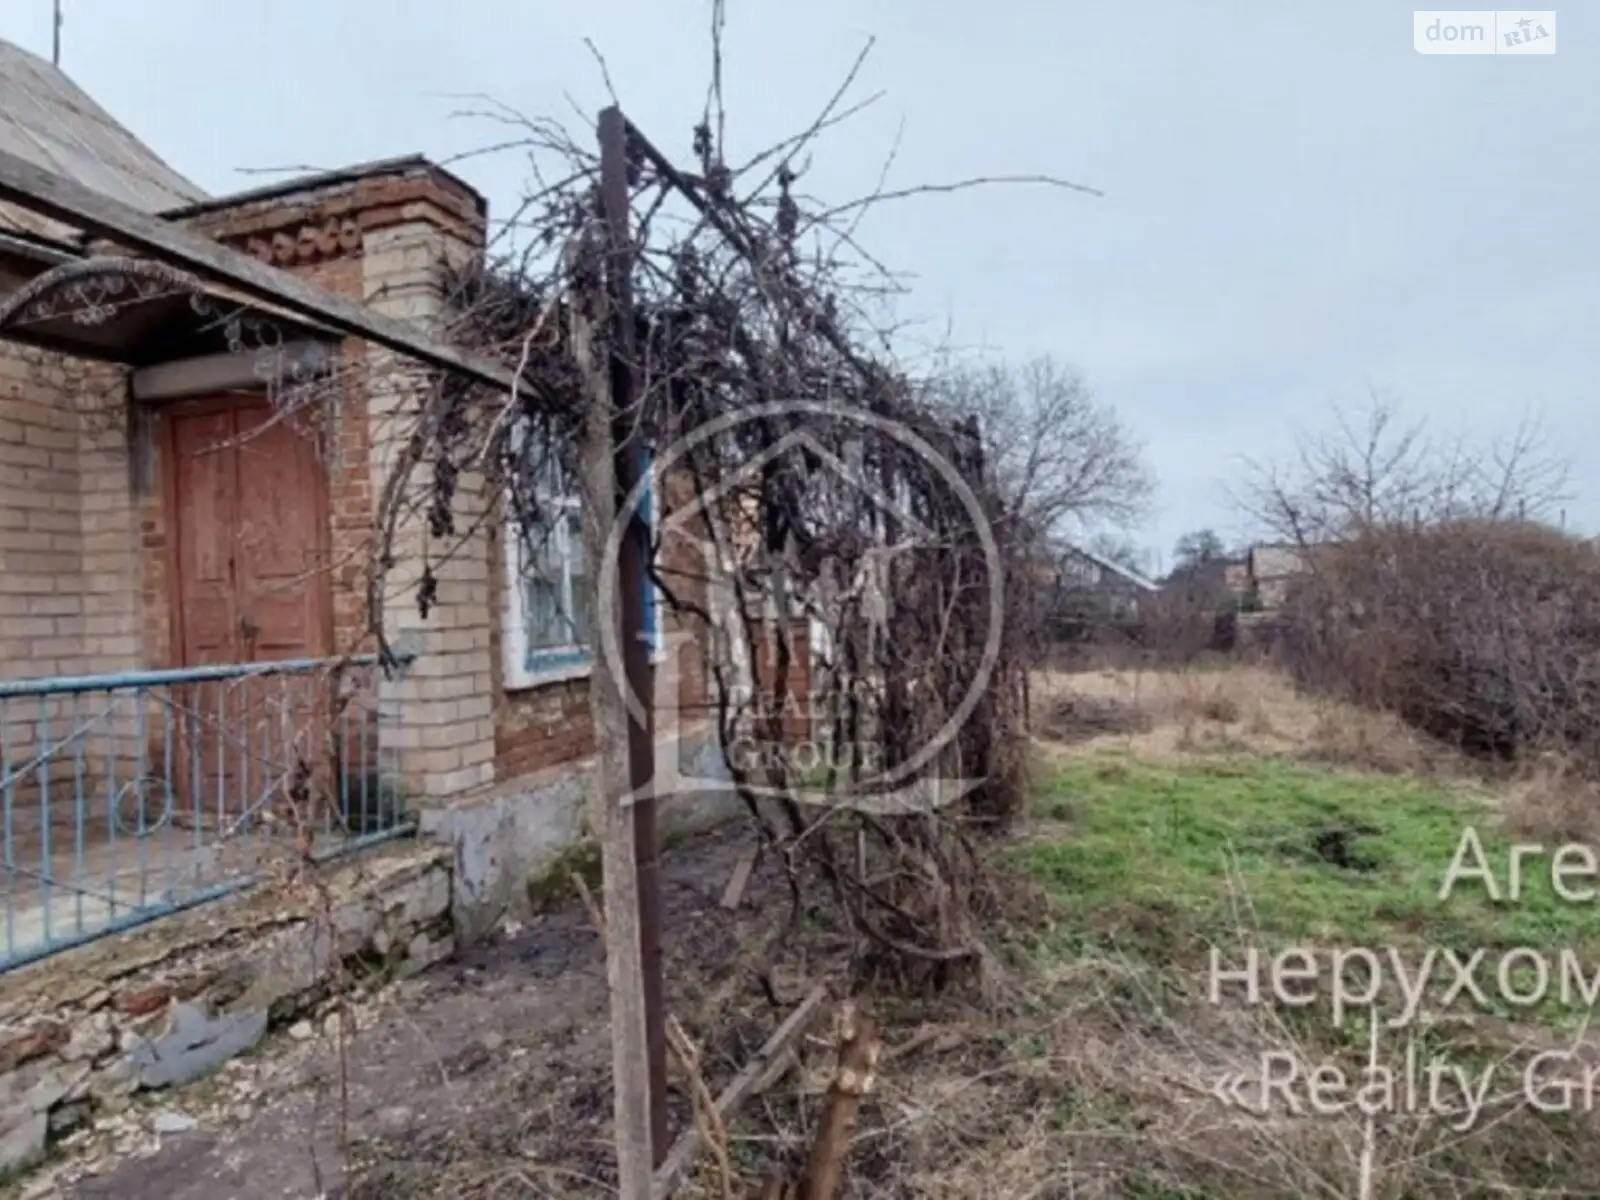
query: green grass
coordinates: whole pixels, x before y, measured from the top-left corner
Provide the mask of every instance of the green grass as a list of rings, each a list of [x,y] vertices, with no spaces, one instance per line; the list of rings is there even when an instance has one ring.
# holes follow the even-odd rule
[[[1284,948],[1397,947],[1413,969],[1429,947],[1487,954],[1477,979],[1494,1000],[1494,970],[1501,951],[1524,946],[1546,951],[1554,971],[1560,950],[1571,948],[1585,965],[1600,961],[1600,925],[1593,905],[1568,902],[1551,888],[1547,859],[1524,861],[1521,898],[1494,902],[1473,879],[1459,882],[1448,899],[1438,899],[1440,885],[1468,826],[1475,828],[1503,891],[1511,838],[1488,796],[1449,791],[1414,780],[1311,768],[1279,760],[1243,757],[1180,765],[1155,765],[1107,754],[1057,769],[1036,803],[1042,833],[1019,852],[1019,860],[1056,898],[1063,917],[1053,951],[1065,956],[1113,949],[1154,964],[1204,965],[1214,944],[1230,965],[1242,961],[1241,945],[1248,941],[1269,952]],[[1452,977],[1439,965],[1444,987]]]

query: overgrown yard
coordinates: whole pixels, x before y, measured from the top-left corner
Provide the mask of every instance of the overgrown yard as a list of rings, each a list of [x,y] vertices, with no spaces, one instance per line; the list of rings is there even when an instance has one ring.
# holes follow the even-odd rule
[[[1589,1193],[1594,1169],[1588,1087],[1565,1089],[1547,1079],[1585,1079],[1594,1062],[1585,1039],[1600,943],[1593,907],[1557,894],[1546,858],[1523,857],[1516,900],[1508,896],[1511,850],[1546,797],[1536,785],[1509,788],[1416,759],[1420,747],[1399,729],[1364,714],[1301,700],[1264,674],[1223,670],[1133,682],[1122,676],[1077,679],[1070,707],[1098,691],[1164,717],[1062,752],[1045,747],[1032,830],[1010,859],[1049,893],[1052,922],[1030,945],[1037,1030],[1021,1039],[1042,1062],[1059,1061],[1055,1135],[1032,1149],[1062,1177],[1099,1168],[1110,1194],[1161,1196],[1440,1196]],[[1491,866],[1501,894],[1496,903],[1476,871],[1461,875],[1443,899],[1440,886],[1459,853],[1464,867]],[[1252,948],[1260,957],[1258,1005],[1235,976]],[[1272,961],[1283,952],[1304,954],[1287,960],[1275,1003]],[[1546,1056],[1531,1085],[1524,1071],[1539,1054]],[[1344,953],[1342,1003],[1333,955]],[[1342,765],[1364,759],[1389,771]]]
[[[1094,728],[1075,736],[1069,712],[1036,747],[1036,799],[1029,827],[996,853],[1009,896],[982,987],[908,996],[849,956],[852,940],[815,910],[775,953],[773,937],[789,917],[787,886],[771,861],[758,870],[736,914],[716,902],[747,837],[740,830],[674,851],[667,876],[669,1006],[699,1047],[707,1084],[720,1089],[814,981],[854,987],[884,1025],[886,1047],[875,1088],[859,1117],[844,1194],[865,1198],[1029,1198],[1442,1197],[1587,1194],[1600,1169],[1591,1119],[1583,1112],[1533,1112],[1520,1073],[1532,1054],[1576,1045],[1586,1065],[1584,1004],[1560,1002],[1559,954],[1600,964],[1600,927],[1589,906],[1560,899],[1536,861],[1524,864],[1521,899],[1496,905],[1471,878],[1441,901],[1438,886],[1470,826],[1503,885],[1509,844],[1525,839],[1531,792],[1474,777],[1383,720],[1301,698],[1265,672],[1233,669],[1162,675],[1096,674],[1044,682],[1041,706],[1069,695]],[[557,909],[421,979],[352,1006],[357,1031],[342,1074],[326,1040],[284,1044],[193,1093],[160,1101],[194,1114],[199,1127],[75,1186],[76,1197],[299,1196],[296,1187],[388,1200],[606,1196],[612,1187],[603,955],[584,907],[552,897]],[[801,1069],[744,1107],[728,1129],[727,1166],[748,1188],[774,1163],[797,1167],[832,1070],[832,1042],[822,1026],[801,1049]],[[1410,1020],[1372,1037],[1361,962],[1345,972],[1356,997],[1335,1022],[1327,955],[1338,948],[1393,952],[1414,976],[1434,950],[1433,983]],[[1243,966],[1248,945],[1260,950],[1263,1000],[1270,998],[1272,955],[1289,948],[1316,952],[1319,976],[1285,980],[1313,1004],[1248,1004],[1239,985],[1208,995],[1211,947],[1226,970]],[[1495,966],[1517,947],[1545,954],[1552,972],[1540,1004],[1506,1002]],[[716,1155],[704,1155],[682,1193],[694,1200],[726,1200]],[[1471,974],[1485,1001],[1444,994],[1457,977],[1444,952],[1465,963],[1485,951]],[[1535,992],[1536,960],[1524,955],[1505,975],[1512,996]],[[1387,1070],[1392,1084],[1337,1112],[1330,1081],[1342,1076],[1348,1100]],[[1261,1075],[1298,1076],[1259,1105]],[[1393,985],[1381,999],[1388,1018],[1405,1009]],[[1217,1083],[1244,1079],[1226,1100]]]
[[[1295,947],[1393,947],[1417,958],[1429,946],[1458,951],[1570,947],[1600,951],[1600,926],[1591,907],[1561,899],[1536,858],[1522,858],[1518,900],[1506,895],[1511,845],[1523,840],[1505,825],[1492,792],[1236,753],[1177,764],[1147,763],[1115,751],[1048,769],[1037,805],[1035,837],[1017,857],[1057,900],[1061,931],[1052,944],[1062,954],[1121,950],[1146,962],[1205,966],[1209,948],[1252,943],[1271,951]],[[1475,835],[1496,875],[1502,900],[1494,902],[1477,874],[1462,876],[1442,900],[1440,886],[1464,841]],[[1470,845],[1463,852],[1463,868],[1480,862]],[[1228,949],[1230,966],[1242,957]]]

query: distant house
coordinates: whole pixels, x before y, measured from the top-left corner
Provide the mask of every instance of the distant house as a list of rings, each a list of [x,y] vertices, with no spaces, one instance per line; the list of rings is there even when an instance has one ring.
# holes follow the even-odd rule
[[[1282,606],[1293,581],[1310,570],[1316,549],[1289,543],[1260,543],[1250,547],[1242,556],[1218,557],[1191,564],[1172,572],[1163,583],[1163,592],[1190,601],[1222,607],[1231,604],[1241,610],[1272,611]]]
[[[1053,566],[1054,609],[1058,614],[1069,613],[1081,620],[1133,621],[1139,617],[1141,602],[1160,593],[1160,586],[1138,572],[1081,547],[1068,546]]]
[[[1220,606],[1230,601],[1242,603],[1252,588],[1248,557],[1215,557],[1191,564],[1173,571],[1162,584],[1162,590],[1169,595],[1178,595],[1187,600],[1204,602]]]
[[[1294,580],[1310,570],[1312,554],[1308,548],[1286,543],[1263,543],[1252,547],[1247,558],[1250,585],[1262,610],[1270,611],[1281,607]]]
[[[1149,594],[1159,591],[1159,585],[1136,571],[1081,547],[1069,546],[1063,554],[1061,562],[1062,569],[1068,576],[1096,587],[1105,587],[1128,591],[1134,594]]]

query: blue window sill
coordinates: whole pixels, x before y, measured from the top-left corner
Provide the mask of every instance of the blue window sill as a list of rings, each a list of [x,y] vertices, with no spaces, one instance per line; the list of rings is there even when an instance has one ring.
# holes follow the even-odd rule
[[[505,682],[504,687],[507,692],[526,691],[585,677],[591,670],[593,657],[591,652],[579,650],[531,652],[518,676]],[[665,660],[658,637],[650,637],[650,662],[657,666]]]

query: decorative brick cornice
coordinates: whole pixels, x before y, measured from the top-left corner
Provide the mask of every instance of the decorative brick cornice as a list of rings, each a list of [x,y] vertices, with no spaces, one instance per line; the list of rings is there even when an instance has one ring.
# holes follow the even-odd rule
[[[280,267],[304,265],[361,253],[363,238],[362,225],[356,217],[348,216],[342,218],[330,217],[321,223],[311,220],[295,225],[289,222],[271,232],[225,237],[219,240],[256,258]]]
[[[302,188],[256,197],[242,196],[238,204],[211,206],[185,219],[196,231],[278,267],[297,267],[360,254],[368,232],[406,222],[426,222],[469,243],[481,245],[486,237],[486,215],[483,200],[467,186],[431,164],[417,164],[357,177],[330,175],[325,183],[313,178]]]

